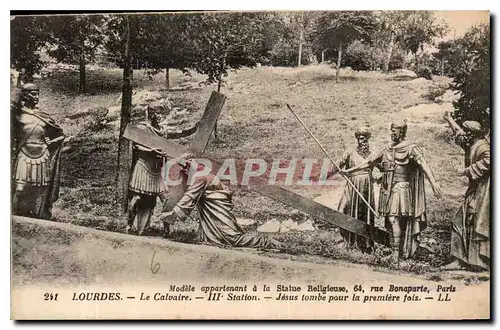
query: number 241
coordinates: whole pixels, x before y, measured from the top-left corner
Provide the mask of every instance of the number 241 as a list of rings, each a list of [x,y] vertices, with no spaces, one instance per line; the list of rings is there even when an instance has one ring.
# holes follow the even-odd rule
[[[54,293],[45,293],[44,296],[44,300],[47,301],[57,301],[58,295],[58,293],[52,294]]]

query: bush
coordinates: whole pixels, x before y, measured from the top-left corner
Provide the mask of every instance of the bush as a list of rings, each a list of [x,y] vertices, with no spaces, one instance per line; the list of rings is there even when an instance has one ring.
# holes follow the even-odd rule
[[[432,80],[432,69],[428,66],[419,66],[415,73],[416,73],[417,77],[422,77],[428,80]]]
[[[458,123],[468,120],[475,120],[481,123],[483,127],[490,127],[490,116],[489,112],[490,104],[490,27],[486,23],[472,28],[462,37],[456,40],[452,43],[449,61],[450,71],[449,76],[453,79],[452,90],[461,92],[461,98],[453,103],[455,108],[454,116]]]
[[[448,89],[448,85],[442,84],[437,85],[433,84],[429,86],[428,91],[426,94],[422,95],[422,97],[426,98],[432,101],[434,101],[436,98],[441,96],[445,94],[446,90]]]
[[[298,43],[294,42],[287,42],[286,40],[282,40],[275,44],[271,52],[270,57],[270,64],[273,66],[278,66],[293,67],[297,66],[298,62],[298,53],[299,47]],[[304,43],[302,51],[301,64],[304,65],[310,64],[312,58],[314,57],[311,51]]]
[[[345,65],[351,67],[355,70],[371,70],[382,69],[386,57],[386,53],[382,49],[366,44],[361,41],[355,41],[346,48],[345,54]]]
[[[396,48],[393,51],[390,62],[389,63],[389,71],[393,70],[402,69],[406,68],[407,64],[406,59],[406,55],[404,51],[400,49]]]

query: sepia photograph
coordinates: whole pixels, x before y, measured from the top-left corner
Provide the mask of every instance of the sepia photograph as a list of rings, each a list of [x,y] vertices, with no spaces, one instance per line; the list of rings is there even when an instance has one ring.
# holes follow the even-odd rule
[[[491,146],[490,11],[373,10],[325,11],[230,11],[10,14],[10,188],[11,208],[10,241],[11,320],[491,320],[490,196]]]

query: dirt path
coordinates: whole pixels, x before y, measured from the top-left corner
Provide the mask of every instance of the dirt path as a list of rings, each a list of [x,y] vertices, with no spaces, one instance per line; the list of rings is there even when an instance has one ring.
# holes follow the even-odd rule
[[[364,312],[357,306],[355,312],[348,311],[352,317],[366,317],[376,311],[376,317],[405,316],[451,317],[459,315],[465,318],[479,315],[484,317],[489,314],[489,282],[467,286],[459,281],[434,282],[408,276],[375,271],[353,265],[340,264],[325,265],[268,258],[245,252],[206,246],[177,243],[157,238],[131,236],[60,223],[17,217],[13,217],[13,271],[12,276],[14,297],[22,297],[31,291],[42,288],[83,290],[91,288],[103,288],[115,290],[142,290],[146,288],[166,291],[170,284],[212,285],[222,283],[229,285],[266,283],[275,289],[279,285],[324,285],[345,286],[351,295],[354,285],[361,285],[367,295],[373,285],[384,287],[387,292],[391,287],[426,286],[430,291],[428,296],[433,296],[434,300],[411,304],[417,309],[407,309],[398,304],[396,314],[379,304],[374,305]],[[437,301],[439,286],[454,285],[456,292],[452,295],[453,303],[444,304]],[[283,316],[294,317],[304,312],[303,303],[288,305],[289,310]],[[253,305],[258,316],[267,317],[274,315],[261,304]],[[248,317],[252,312],[237,308],[232,316]],[[332,315],[326,304],[318,310],[319,316]],[[468,307],[464,303],[472,297],[478,301]],[[81,317],[85,315],[82,309],[73,311]],[[415,314],[416,310],[421,310],[423,314]],[[357,303],[348,302],[346,306]],[[18,299],[20,305],[24,299]],[[138,307],[137,312],[145,307]],[[132,310],[130,316],[136,312]]]
[[[341,262],[326,265],[270,258],[240,250],[222,249],[216,247],[180,243],[154,237],[140,237],[82,227],[68,224],[18,217],[13,217],[13,255],[14,283],[25,284],[32,280],[72,284],[118,282],[139,280],[156,283],[168,279],[198,280],[219,279],[240,281],[255,280],[299,280],[309,282],[333,281],[343,283],[350,283],[370,281],[385,281],[414,284],[423,282],[433,283],[413,276],[375,271],[363,266]],[[162,265],[161,271],[151,277],[151,259]],[[460,286],[460,281],[450,279],[449,282]]]

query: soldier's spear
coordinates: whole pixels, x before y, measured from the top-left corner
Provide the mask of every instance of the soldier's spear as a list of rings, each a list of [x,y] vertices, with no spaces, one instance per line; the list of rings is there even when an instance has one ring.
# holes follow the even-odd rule
[[[313,139],[323,152],[329,159],[335,167],[336,167],[340,170],[340,168],[335,162],[325,149],[312,133],[301,119],[293,110],[289,104],[286,104],[288,108],[295,117],[301,124],[303,127]],[[379,215],[366,200],[346,175],[340,171],[340,172],[339,172],[346,181],[353,189],[367,206],[373,213],[377,218],[381,217]]]

